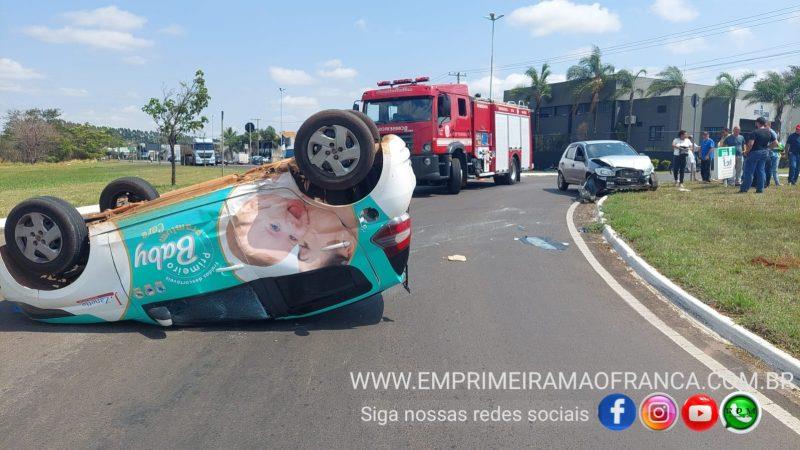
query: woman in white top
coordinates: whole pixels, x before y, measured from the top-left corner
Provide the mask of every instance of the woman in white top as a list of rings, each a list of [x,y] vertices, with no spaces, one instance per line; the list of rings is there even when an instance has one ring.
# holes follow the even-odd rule
[[[687,137],[687,133],[684,129],[678,133],[678,137],[674,139],[672,143],[673,151],[673,174],[676,187],[677,186],[683,187],[684,176],[689,152],[692,151],[693,144]]]

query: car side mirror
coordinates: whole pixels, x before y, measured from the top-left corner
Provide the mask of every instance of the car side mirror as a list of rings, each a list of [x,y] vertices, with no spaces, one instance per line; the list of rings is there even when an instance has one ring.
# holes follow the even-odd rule
[[[359,111],[359,107],[357,102],[354,102],[352,106],[352,109],[355,111]]]

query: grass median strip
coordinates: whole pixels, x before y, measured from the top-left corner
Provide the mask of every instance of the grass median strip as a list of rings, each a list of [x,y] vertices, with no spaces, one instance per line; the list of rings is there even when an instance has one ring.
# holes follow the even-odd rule
[[[5,217],[14,206],[25,199],[41,195],[49,195],[62,198],[77,206],[96,204],[103,189],[110,181],[123,176],[136,176],[146,179],[161,193],[174,189],[216,178],[221,176],[221,167],[177,166],[177,186],[170,186],[170,163],[108,162],[76,162],[48,164],[0,164],[0,217]],[[225,174],[246,171],[249,167],[235,166],[225,168]]]
[[[736,194],[737,189],[716,184],[707,185],[691,184],[688,192],[681,192],[672,187],[663,187],[657,191],[617,194],[608,199],[603,206],[605,217],[611,226],[633,246],[640,255],[663,274],[706,303],[731,317],[739,323],[796,356],[800,355],[800,188],[789,186],[767,188],[764,194]]]

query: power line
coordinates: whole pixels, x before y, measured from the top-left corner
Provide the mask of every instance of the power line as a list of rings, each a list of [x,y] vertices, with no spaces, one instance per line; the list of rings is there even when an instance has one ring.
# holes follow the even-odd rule
[[[675,33],[671,33],[651,38],[614,45],[602,49],[605,55],[615,54],[646,49],[666,44],[675,44],[689,41],[701,37],[706,37],[728,33],[738,25],[745,23],[750,27],[756,27],[778,22],[800,18],[800,15],[793,15],[786,17],[785,15],[800,12],[800,3],[791,6],[764,12],[754,19],[752,16],[742,17]],[[498,70],[502,71],[514,69],[541,62],[547,62],[555,64],[572,60],[589,55],[592,52],[574,52],[550,57],[507,64],[498,66]],[[466,72],[477,73],[488,72],[489,68],[483,67],[463,70]],[[682,39],[673,39],[680,36]],[[725,27],[722,31],[719,27]]]
[[[465,79],[467,75],[467,74],[463,72],[457,71],[459,72],[448,72],[448,76],[451,76],[456,77],[457,81],[457,85],[461,83],[461,79],[462,75]]]

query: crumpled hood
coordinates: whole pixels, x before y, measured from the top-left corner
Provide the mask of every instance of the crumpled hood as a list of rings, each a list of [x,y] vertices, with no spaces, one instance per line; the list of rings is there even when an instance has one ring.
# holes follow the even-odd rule
[[[644,155],[612,155],[592,159],[593,162],[601,161],[607,165],[616,168],[630,168],[645,171],[651,167],[651,161],[649,157]],[[603,165],[602,163],[598,163],[598,165]]]

